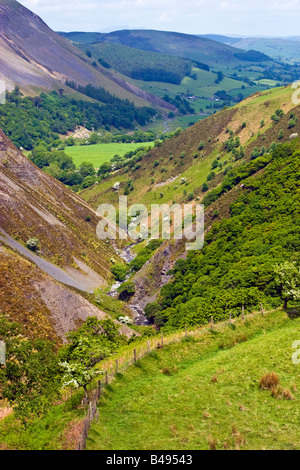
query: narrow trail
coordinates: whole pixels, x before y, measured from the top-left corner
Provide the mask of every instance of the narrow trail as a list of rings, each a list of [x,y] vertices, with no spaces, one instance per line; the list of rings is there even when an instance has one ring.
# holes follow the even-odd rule
[[[26,258],[30,260],[43,271],[57,281],[68,286],[76,288],[87,293],[93,293],[96,287],[92,288],[89,276],[86,274],[86,282],[84,279],[80,281],[64,270],[31,251],[11,237],[4,231],[0,228],[0,240],[8,246],[16,251]],[[128,306],[132,312],[133,317],[137,325],[148,325],[149,323],[143,310],[137,305],[132,304]],[[127,264],[134,259],[136,255],[130,249],[136,244],[132,244],[121,250],[115,249],[119,256],[125,260]],[[128,277],[122,282],[117,282],[113,284],[109,293],[110,296],[116,298],[117,296],[117,290],[128,278]]]
[[[86,282],[81,281],[81,282],[61,268],[57,266],[37,255],[9,236],[6,232],[0,229],[1,235],[0,236],[0,240],[11,248],[16,250],[23,256],[28,259],[29,259],[47,274],[49,275],[57,281],[64,284],[78,289],[85,292],[89,293],[93,293],[94,289],[91,288],[89,281],[88,274]]]

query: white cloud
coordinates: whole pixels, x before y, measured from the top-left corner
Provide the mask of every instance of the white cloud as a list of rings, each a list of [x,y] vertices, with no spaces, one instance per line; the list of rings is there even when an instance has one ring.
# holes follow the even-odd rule
[[[39,15],[55,30],[75,30],[98,31],[112,24],[126,24],[133,28],[157,29],[163,27],[169,30],[175,30],[188,33],[197,34],[205,33],[274,36],[298,35],[300,15],[300,0],[288,0],[284,1],[274,0],[184,0],[88,0],[87,4],[81,0],[20,0],[23,4]]]

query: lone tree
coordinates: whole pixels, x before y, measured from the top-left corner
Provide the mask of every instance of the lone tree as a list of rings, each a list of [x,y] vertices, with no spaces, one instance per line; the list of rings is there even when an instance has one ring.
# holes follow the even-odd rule
[[[282,300],[284,301],[284,310],[287,310],[288,301],[295,300],[300,300],[300,269],[295,262],[287,261],[279,265],[274,265],[275,281],[279,288]]]
[[[83,325],[76,330],[69,333],[67,337],[68,343],[59,351],[60,364],[63,374],[62,382],[64,387],[69,387],[76,388],[83,387],[86,397],[87,395],[87,387],[94,377],[102,373],[100,369],[93,369],[95,365],[115,352],[119,346],[127,343],[127,338],[119,333],[119,326],[109,318],[100,320],[96,317],[89,317]]]

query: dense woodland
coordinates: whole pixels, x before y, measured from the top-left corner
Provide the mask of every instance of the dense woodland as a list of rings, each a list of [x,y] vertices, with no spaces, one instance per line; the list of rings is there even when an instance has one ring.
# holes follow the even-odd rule
[[[117,128],[134,129],[136,123],[144,125],[156,114],[155,110],[149,107],[137,108],[130,102],[113,96],[103,89],[87,86],[81,91],[92,98],[101,101],[102,105],[95,102],[90,102],[59,95],[55,90],[48,94],[42,93],[36,97],[23,97],[18,88],[11,93],[7,93],[7,103],[0,106],[0,126],[7,136],[12,140],[14,144],[27,150],[31,150],[40,143],[52,144],[59,139],[59,134],[65,134],[69,131],[74,131],[79,124],[90,130],[106,127],[109,131],[111,125]]]
[[[131,78],[146,81],[156,81],[176,84],[180,84],[184,77],[190,75],[193,66],[193,62],[184,58],[136,49],[116,44],[102,43],[87,45],[81,45],[82,48],[90,58],[93,58],[106,68],[111,68]]]
[[[189,325],[206,324],[213,315],[216,321],[228,317],[230,311],[235,315],[239,315],[243,304],[250,311],[259,307],[260,302],[271,307],[282,305],[282,295],[274,279],[274,264],[290,261],[299,263],[300,246],[299,242],[300,220],[299,204],[300,164],[300,154],[295,145],[288,144],[279,146],[273,151],[270,162],[266,167],[263,174],[254,175],[244,179],[242,192],[238,198],[230,204],[230,218],[215,222],[206,237],[203,251],[189,252],[187,260],[178,260],[173,271],[174,280],[162,288],[159,302],[147,306],[146,311],[149,317],[154,318],[157,324],[171,329]],[[254,173],[254,163],[257,170],[268,162],[262,158],[243,167],[244,175]],[[231,189],[233,181],[236,185],[243,179],[234,170],[227,181],[232,180],[226,191]]]

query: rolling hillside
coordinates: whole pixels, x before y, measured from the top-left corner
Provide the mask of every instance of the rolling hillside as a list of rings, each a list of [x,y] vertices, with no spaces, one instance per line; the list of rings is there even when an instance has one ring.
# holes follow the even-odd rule
[[[241,62],[236,55],[239,51],[232,47],[209,39],[180,33],[150,30],[123,30],[97,36],[97,42],[106,42],[115,43],[147,51],[163,53],[182,57],[207,64],[216,67],[222,68],[240,64]],[[77,42],[86,42],[84,35],[75,33],[64,33],[64,36]],[[268,57],[263,58],[268,61]]]
[[[289,129],[290,114],[294,113],[299,117],[299,108],[292,101],[292,95],[294,91],[290,86],[256,93],[232,108],[223,110],[185,130],[174,138],[166,141],[160,146],[155,147],[140,163],[141,167],[136,170],[130,167],[128,172],[122,170],[98,186],[82,192],[81,196],[95,207],[104,200],[117,201],[118,196],[110,189],[116,181],[121,181],[121,188],[124,188],[128,179],[132,179],[135,187],[129,196],[129,201],[142,200],[147,203],[158,199],[160,203],[176,201],[182,203],[185,199],[182,191],[186,189],[187,193],[192,192],[201,199],[206,195],[200,190],[211,170],[212,162],[218,157],[222,167],[218,166],[215,170],[215,178],[208,182],[209,190],[219,185],[223,178],[223,173],[227,166],[234,167],[241,164],[244,160],[250,161],[252,151],[256,147],[270,147],[273,141],[279,143],[289,140],[290,135],[299,131],[299,119],[293,128]],[[232,153],[223,146],[229,138],[232,130],[234,139],[239,138],[240,146],[244,148],[245,156],[240,160],[235,158]],[[277,109],[283,109],[284,116],[276,123],[271,119]],[[185,186],[180,185],[180,180],[184,177],[187,181]],[[283,128],[283,137],[279,140],[278,133]]]
[[[293,40],[288,38],[233,38],[224,36],[212,35],[204,35],[208,38],[243,50],[255,50],[265,54],[275,60],[288,63],[300,63],[300,44],[299,39],[295,38]]]
[[[299,450],[299,366],[292,364],[293,342],[298,340],[299,318],[290,320],[284,312],[278,311],[262,317],[258,315],[231,325],[220,325],[212,332],[208,328],[197,332],[181,342],[164,346],[163,350],[155,351],[119,376],[105,389],[100,402],[100,420],[92,425],[87,442],[87,450],[171,450],[175,451],[204,450]],[[264,389],[260,384],[262,377],[272,373],[275,381]]]
[[[80,48],[83,53],[116,74],[123,80],[176,106],[184,117],[180,119],[171,115],[173,119],[165,122],[165,129],[185,128],[226,106],[231,106],[256,92],[272,87],[290,83],[298,79],[300,69],[295,65],[283,64],[252,47],[235,47],[234,43],[239,38],[228,38],[221,36],[197,36],[161,31],[133,30],[124,30],[107,34],[93,33],[60,33]],[[162,126],[154,122],[153,129],[162,130]],[[291,41],[286,42],[291,45]]]

